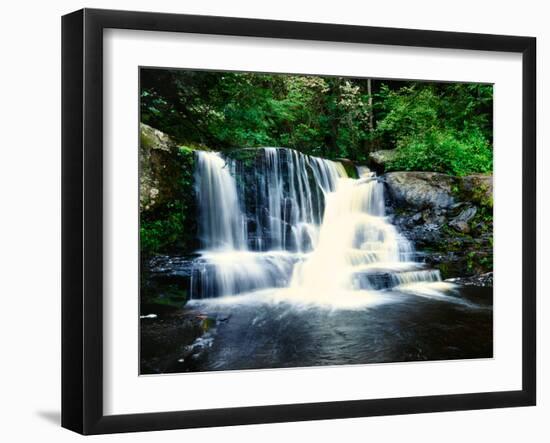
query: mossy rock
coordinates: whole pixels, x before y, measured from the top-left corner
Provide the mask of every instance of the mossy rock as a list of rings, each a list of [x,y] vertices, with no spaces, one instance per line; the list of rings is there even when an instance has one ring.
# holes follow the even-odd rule
[[[175,284],[167,284],[165,285],[154,285],[154,287],[149,289],[145,295],[144,301],[148,304],[160,305],[181,308],[188,302],[188,293],[187,289],[183,288],[179,285]]]
[[[195,164],[195,152],[197,147],[193,145],[178,146],[169,136],[145,124],[140,124],[140,145],[139,150],[140,172],[140,240],[141,252],[146,255],[150,255],[177,250],[182,253],[188,251],[195,236],[196,228],[194,189],[193,177]]]
[[[205,317],[201,322],[201,327],[203,331],[203,332],[207,332],[216,326],[216,321],[214,318],[210,317]]]
[[[344,158],[338,158],[334,161],[341,163],[344,168],[348,177],[355,179],[359,178],[356,166],[354,162],[348,159]]]
[[[148,150],[154,149],[155,150],[161,150],[169,152],[175,152],[176,148],[175,142],[166,134],[144,123],[140,123],[140,148]]]
[[[462,200],[470,201],[481,206],[492,208],[493,206],[493,176],[490,174],[474,174],[472,175],[464,176],[459,180],[460,186],[459,192],[460,192]]]

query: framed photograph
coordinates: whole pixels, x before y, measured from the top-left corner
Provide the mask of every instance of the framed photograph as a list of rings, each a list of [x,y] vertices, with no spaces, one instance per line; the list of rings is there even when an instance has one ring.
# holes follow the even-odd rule
[[[62,426],[83,434],[93,434],[536,405],[536,280],[535,38],[216,17],[85,9],[64,16],[62,22],[62,272]]]

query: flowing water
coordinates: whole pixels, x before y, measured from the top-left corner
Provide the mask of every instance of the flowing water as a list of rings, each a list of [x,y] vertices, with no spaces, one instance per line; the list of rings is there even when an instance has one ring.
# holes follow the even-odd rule
[[[238,169],[235,161],[223,158],[217,153],[198,151],[197,158],[196,184],[199,206],[199,234],[203,249],[193,271],[191,299],[233,296],[264,288],[285,288],[277,293],[289,302],[339,305],[353,300],[356,304],[369,303],[379,291],[393,288],[427,294],[452,291],[453,285],[442,282],[438,271],[426,269],[416,260],[412,244],[401,235],[385,216],[384,187],[367,168],[361,167],[359,179],[349,178],[341,163],[304,155],[296,151],[282,148],[263,148],[251,174]]]
[[[299,366],[451,358],[488,357],[492,356],[492,341],[471,339],[489,336],[492,322],[492,295],[486,291],[469,292],[441,280],[439,271],[427,268],[419,261],[412,245],[390,222],[385,212],[384,185],[365,167],[358,168],[358,178],[350,178],[341,163],[309,156],[285,148],[262,148],[249,164],[225,158],[218,153],[198,151],[195,177],[199,211],[199,235],[202,249],[193,264],[189,305],[216,319],[216,327],[200,340],[205,351],[183,370],[204,370]]]

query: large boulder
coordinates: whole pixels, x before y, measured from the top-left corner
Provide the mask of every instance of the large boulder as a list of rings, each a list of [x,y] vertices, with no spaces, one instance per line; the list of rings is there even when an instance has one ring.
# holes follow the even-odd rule
[[[453,190],[456,185],[456,178],[445,174],[430,172],[391,172],[384,175],[383,178],[386,184],[391,197],[400,206],[404,206],[412,209],[421,210],[429,208],[449,208],[455,204],[456,200],[453,194]]]
[[[385,170],[386,164],[394,159],[395,159],[397,152],[394,148],[393,150],[381,150],[375,151],[370,153],[368,158],[369,166],[374,170],[379,173],[383,173]]]

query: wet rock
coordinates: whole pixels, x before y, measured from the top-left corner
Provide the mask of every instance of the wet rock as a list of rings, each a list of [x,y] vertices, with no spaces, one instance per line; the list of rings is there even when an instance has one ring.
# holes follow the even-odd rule
[[[411,220],[413,224],[417,224],[423,220],[423,215],[420,211],[412,216],[410,220]]]
[[[153,277],[161,278],[163,276],[167,277],[172,276],[190,277],[193,269],[193,264],[197,257],[196,255],[175,256],[161,255],[150,258],[146,264],[147,270],[153,274]]]
[[[184,307],[188,301],[193,261],[193,256],[166,256],[158,256],[142,261],[140,272],[141,279],[140,294],[142,310],[141,314],[147,314],[152,313],[164,316],[172,313]],[[147,310],[143,311],[146,306]]]
[[[471,206],[460,212],[460,214],[449,222],[449,225],[457,231],[467,234],[470,233],[471,229],[469,225],[469,221],[475,216],[477,212],[477,207]]]
[[[464,277],[452,278],[445,280],[447,281],[465,286],[493,287],[493,272],[487,272],[489,273],[480,274],[468,277]]]
[[[461,221],[460,220],[456,221],[453,220],[450,224],[455,230],[462,233],[467,234],[470,232],[470,228],[467,222]]]
[[[149,289],[158,297],[164,294],[171,296],[178,290],[186,292],[190,289],[190,282],[192,275],[196,258],[193,256],[163,256],[156,256],[142,264],[142,272],[147,276],[144,280],[144,285],[142,285],[142,289]]]
[[[425,210],[421,213],[422,217],[422,221],[427,225],[432,226],[432,229],[436,229],[439,225],[440,226],[446,222],[446,218],[441,211]]]
[[[477,208],[473,206],[471,206],[460,212],[460,214],[452,221],[463,221],[467,223],[468,222],[475,216],[477,212]]]

